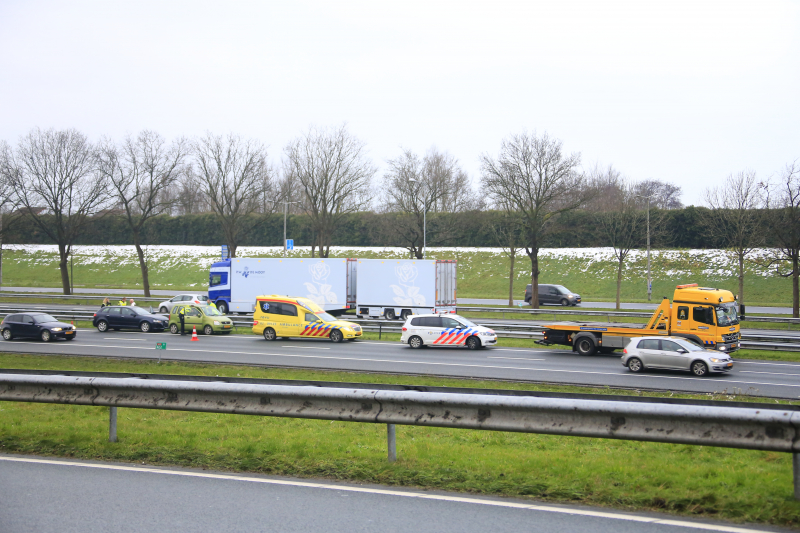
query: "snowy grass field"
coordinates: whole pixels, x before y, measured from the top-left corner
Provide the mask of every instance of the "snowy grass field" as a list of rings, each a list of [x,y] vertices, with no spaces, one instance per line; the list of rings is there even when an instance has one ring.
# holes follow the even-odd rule
[[[581,295],[584,301],[610,301],[614,299],[616,284],[616,264],[610,248],[559,248],[542,250],[540,256],[540,283],[562,284]],[[738,291],[734,258],[725,250],[653,250],[651,254],[654,301],[665,295],[671,297],[676,284],[693,283]],[[458,261],[458,296],[470,298],[508,298],[508,258],[500,248],[429,248],[429,259],[454,259]],[[207,290],[208,267],[220,258],[219,246],[149,246],[146,252],[150,273],[151,289]],[[141,277],[135,250],[132,245],[76,247],[73,262],[75,287],[141,289]],[[60,287],[57,248],[53,245],[5,245],[3,252],[3,282],[4,286]],[[774,270],[752,261],[746,264],[745,292],[746,302],[751,305],[791,305],[791,279],[778,276]],[[622,298],[626,301],[646,301],[646,251],[632,251],[628,259],[622,286]],[[400,248],[365,247],[331,247],[331,257],[408,258],[408,252]],[[520,300],[530,276],[530,261],[524,253],[516,260],[514,298]],[[237,253],[241,257],[280,257],[283,249],[276,247],[240,247]],[[290,257],[310,257],[310,247],[300,247],[288,253]],[[765,259],[770,254],[770,250],[758,250],[751,257]]]

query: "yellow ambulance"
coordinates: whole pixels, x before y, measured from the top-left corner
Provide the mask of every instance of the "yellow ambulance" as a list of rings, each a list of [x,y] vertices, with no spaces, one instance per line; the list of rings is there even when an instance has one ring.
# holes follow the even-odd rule
[[[254,314],[253,333],[263,335],[266,341],[273,341],[279,338],[295,337],[310,338],[328,338],[334,342],[340,342],[346,339],[350,340],[362,337],[362,330],[360,326],[351,322],[340,320],[324,311],[318,304],[306,298],[271,295],[257,297]]]

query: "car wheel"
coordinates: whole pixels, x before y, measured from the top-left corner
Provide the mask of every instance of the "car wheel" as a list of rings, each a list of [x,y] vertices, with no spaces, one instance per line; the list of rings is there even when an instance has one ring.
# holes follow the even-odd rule
[[[418,336],[413,336],[409,339],[408,343],[411,348],[417,349],[422,347],[423,345],[422,339]]]
[[[106,332],[108,329],[108,324],[105,320],[100,320],[97,324],[97,328],[99,332]]]
[[[566,307],[567,306],[569,305],[569,301],[566,299],[562,299],[560,303],[561,303],[561,305]]]
[[[272,328],[266,328],[263,333],[264,339],[268,341],[273,341],[277,339],[276,331]]]
[[[394,309],[387,309],[385,312],[385,318],[388,320],[394,320],[396,319],[396,315]]]
[[[10,340],[14,337],[13,336],[11,333],[10,329],[6,328],[7,329],[3,329],[2,334],[4,340]]]
[[[700,361],[695,361],[691,366],[691,370],[693,374],[699,377],[705,376],[708,372],[708,366],[704,362]]]
[[[216,304],[218,310],[222,315],[227,314],[228,310],[228,306],[227,306],[226,302],[222,301]]]
[[[171,324],[169,329],[172,334],[176,334],[179,333],[179,329],[178,325],[173,323],[174,324]]]
[[[159,312],[162,314],[168,314],[169,312],[168,308],[163,306],[161,308],[160,306]]]
[[[206,325],[203,329],[203,333],[206,335],[213,335],[214,331],[213,332],[213,327],[210,325]]]
[[[596,354],[596,347],[594,342],[591,338],[587,337],[580,338],[575,346],[576,350],[580,355],[589,356]]]
[[[630,371],[636,373],[642,372],[645,369],[640,359],[635,357],[631,357],[628,361],[627,365]]]
[[[343,335],[341,331],[337,330],[332,330],[329,336],[329,337],[332,342],[336,343],[340,343],[343,339]]]
[[[411,310],[407,309],[405,309],[401,311],[401,320],[406,321],[410,315],[411,316],[413,314]]]
[[[474,336],[470,336],[466,341],[466,345],[469,349],[474,350],[481,347],[481,343],[478,337]]]
[[[49,330],[45,329],[46,330],[42,330],[40,335],[43,342],[49,342],[52,338],[51,333]]]
[[[150,332],[151,327],[150,323],[145,321],[141,322],[139,327],[140,327],[141,332],[146,333]]]

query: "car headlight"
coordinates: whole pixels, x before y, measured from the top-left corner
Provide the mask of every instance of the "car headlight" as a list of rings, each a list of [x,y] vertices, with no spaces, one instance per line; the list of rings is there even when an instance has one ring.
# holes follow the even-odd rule
[[[220,325],[220,322],[215,320],[214,323],[214,325]]]
[[[57,332],[55,331],[62,331],[62,328],[58,327],[54,328],[51,328],[51,331]]]
[[[711,362],[716,363],[726,362],[727,360],[728,359],[723,359],[712,357],[710,359]]]

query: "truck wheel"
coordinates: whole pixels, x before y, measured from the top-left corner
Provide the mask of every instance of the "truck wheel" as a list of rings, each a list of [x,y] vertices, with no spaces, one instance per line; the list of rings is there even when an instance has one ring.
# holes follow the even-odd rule
[[[629,359],[627,365],[630,371],[636,373],[642,372],[645,369],[640,359],[635,357],[631,357],[633,358]]]
[[[394,309],[387,309],[385,312],[385,318],[388,320],[394,320],[396,319],[396,315]]]
[[[223,301],[219,301],[216,305],[218,310],[222,315],[227,314],[228,310],[227,302]]]
[[[277,338],[275,330],[272,328],[266,328],[263,333],[265,340],[270,341],[275,341]]]
[[[332,330],[329,337],[331,341],[335,343],[338,343],[342,342],[343,338],[343,334],[338,330]]]
[[[406,321],[410,315],[411,316],[413,314],[411,310],[407,309],[403,309],[401,312],[401,320]]]
[[[594,341],[589,337],[581,337],[577,342],[575,346],[578,354],[585,356],[590,356],[595,354],[597,350]]]
[[[477,349],[481,347],[481,343],[478,337],[474,336],[472,336],[467,339],[466,344],[466,345],[469,349],[473,350]]]
[[[408,343],[411,348],[417,349],[422,347],[423,345],[422,339],[418,336],[413,336],[409,339]]]

